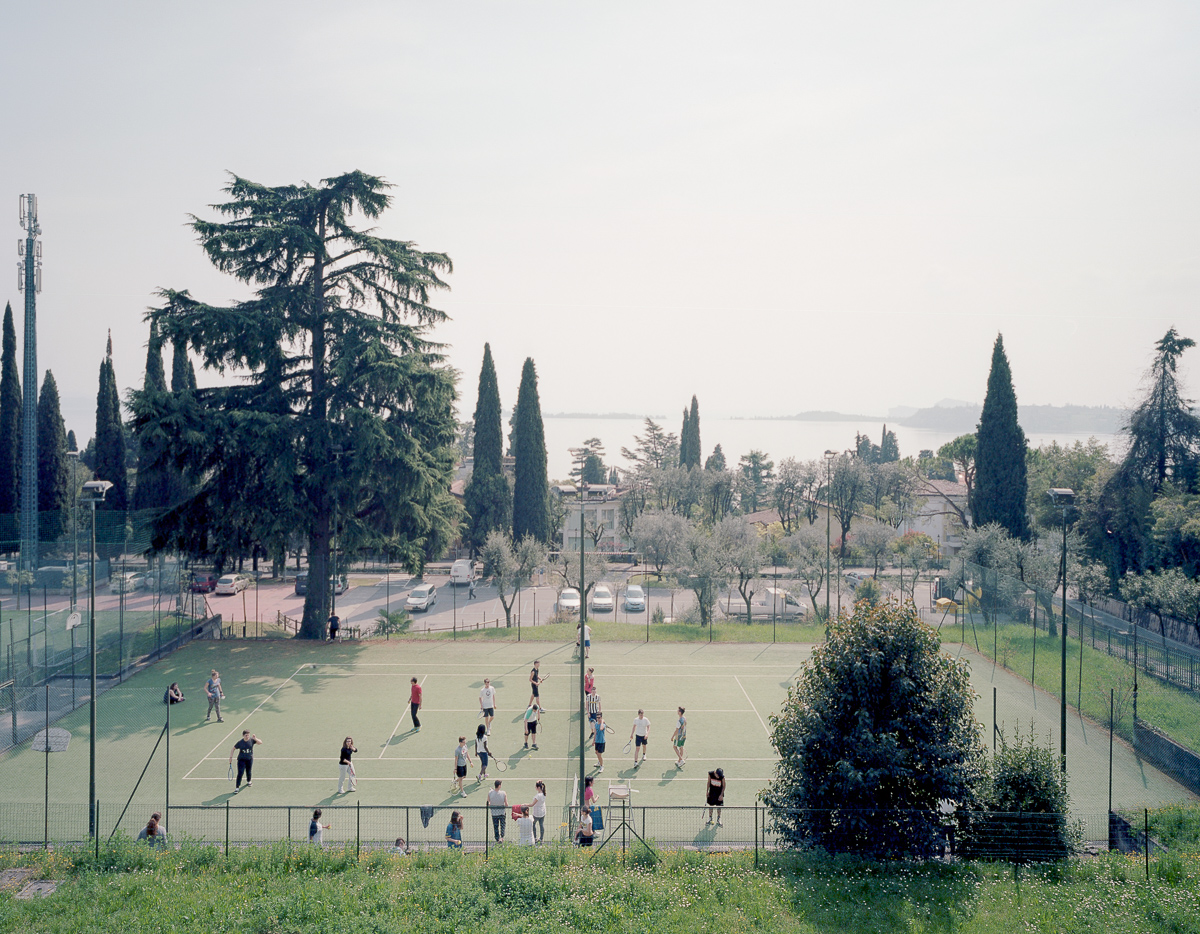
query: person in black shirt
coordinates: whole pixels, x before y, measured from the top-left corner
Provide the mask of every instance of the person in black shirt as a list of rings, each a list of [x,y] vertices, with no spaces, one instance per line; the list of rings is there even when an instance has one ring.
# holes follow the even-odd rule
[[[352,737],[347,736],[339,752],[339,762],[340,774],[337,794],[342,794],[344,786],[348,784],[350,793],[356,791],[356,777],[352,763],[352,756],[357,750],[353,743]]]
[[[338,633],[340,628],[340,618],[336,615],[331,615],[329,619],[329,642],[337,642]]]
[[[247,730],[243,730],[242,739],[235,743],[228,759],[231,765],[236,754],[238,762],[237,776],[235,784],[235,793],[240,790],[243,774],[248,788],[252,783],[252,773],[254,746],[263,742]]]

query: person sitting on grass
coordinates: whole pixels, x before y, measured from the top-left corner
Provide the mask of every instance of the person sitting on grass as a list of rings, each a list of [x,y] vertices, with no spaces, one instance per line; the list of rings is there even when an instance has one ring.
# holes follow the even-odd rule
[[[579,826],[576,832],[575,840],[578,845],[582,847],[591,847],[593,844],[593,839],[594,833],[590,807],[584,806],[582,810],[582,814]]]
[[[397,837],[394,846],[390,848],[389,852],[396,855],[407,855],[406,840],[402,837]]]
[[[173,704],[184,702],[185,698],[177,682],[172,682],[166,691],[164,697],[164,703]]]

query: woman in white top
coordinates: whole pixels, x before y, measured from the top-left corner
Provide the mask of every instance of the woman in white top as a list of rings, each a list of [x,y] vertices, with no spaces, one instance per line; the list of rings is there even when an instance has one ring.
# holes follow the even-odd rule
[[[534,833],[534,823],[533,819],[530,815],[530,806],[523,806],[521,810],[521,815],[516,822],[518,830],[518,846],[527,846],[531,847],[535,844]]]
[[[546,787],[543,781],[538,780],[535,785],[536,791],[531,807],[530,816],[537,830],[537,843],[544,843],[544,824],[546,816]]]

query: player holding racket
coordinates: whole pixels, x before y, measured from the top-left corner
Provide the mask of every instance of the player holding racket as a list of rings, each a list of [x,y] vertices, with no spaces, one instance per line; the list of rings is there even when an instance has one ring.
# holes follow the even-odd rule
[[[352,737],[347,736],[339,752],[339,768],[340,772],[338,789],[337,793],[342,795],[344,786],[348,785],[349,792],[356,792],[356,777],[352,762],[352,756],[357,750],[353,743]]]
[[[634,719],[630,739],[634,744],[634,766],[638,767],[645,759],[648,754],[648,741],[651,722],[646,718],[643,709],[638,709],[638,717]],[[642,757],[639,762],[639,753]],[[626,750],[630,747],[627,743]]]

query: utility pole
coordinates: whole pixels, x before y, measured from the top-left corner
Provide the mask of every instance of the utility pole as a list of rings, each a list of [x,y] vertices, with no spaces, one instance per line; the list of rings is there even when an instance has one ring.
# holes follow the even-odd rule
[[[21,545],[20,566],[31,573],[37,571],[39,541],[38,514],[37,390],[38,386],[36,332],[36,295],[42,288],[41,267],[42,243],[37,238],[41,231],[37,216],[37,200],[34,194],[20,195],[20,224],[26,231],[26,238],[17,244],[21,260],[18,265],[18,288],[25,293],[22,436],[21,471],[21,514],[20,533]]]

